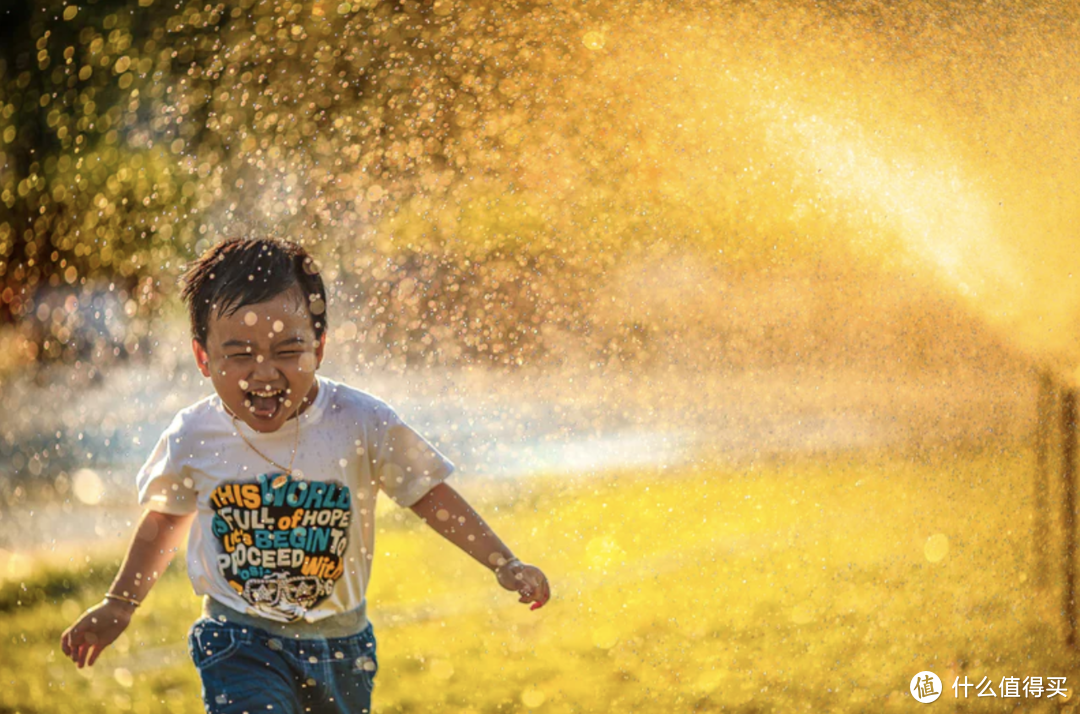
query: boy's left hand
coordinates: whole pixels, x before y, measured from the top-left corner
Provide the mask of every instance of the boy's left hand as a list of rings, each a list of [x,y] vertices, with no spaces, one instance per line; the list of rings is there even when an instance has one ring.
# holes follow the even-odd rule
[[[551,597],[550,588],[546,576],[539,569],[534,566],[526,564],[515,558],[496,569],[496,576],[500,585],[506,589],[520,593],[519,602],[526,603],[530,602],[534,603],[530,609],[534,610],[543,606]]]

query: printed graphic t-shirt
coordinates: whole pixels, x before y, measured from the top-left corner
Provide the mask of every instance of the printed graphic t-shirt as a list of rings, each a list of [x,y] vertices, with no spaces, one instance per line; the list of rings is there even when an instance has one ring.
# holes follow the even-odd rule
[[[315,622],[363,606],[374,550],[374,513],[379,489],[404,508],[412,505],[451,474],[454,465],[409,426],[385,402],[354,388],[319,376],[317,400],[300,415],[299,438],[291,477],[258,454],[236,433],[239,428],[253,447],[279,464],[289,464],[297,436],[294,420],[272,433],[260,433],[230,417],[216,394],[178,412],[136,477],[141,506],[173,515],[197,513],[188,541],[187,568],[196,594],[209,596],[236,611],[280,622]]]

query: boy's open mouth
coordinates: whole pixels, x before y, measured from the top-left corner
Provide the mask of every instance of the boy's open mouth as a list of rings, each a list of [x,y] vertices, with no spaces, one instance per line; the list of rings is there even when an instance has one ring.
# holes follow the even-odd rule
[[[274,419],[285,397],[285,390],[278,389],[276,390],[254,390],[245,392],[246,398],[245,405],[253,415],[261,419]]]

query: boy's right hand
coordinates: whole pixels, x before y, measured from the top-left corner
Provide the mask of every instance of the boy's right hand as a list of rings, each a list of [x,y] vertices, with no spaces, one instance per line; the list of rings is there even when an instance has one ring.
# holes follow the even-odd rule
[[[129,625],[134,609],[129,603],[106,599],[88,610],[70,627],[61,635],[61,644],[64,654],[69,657],[81,668],[85,665],[93,665],[103,649],[115,641]]]

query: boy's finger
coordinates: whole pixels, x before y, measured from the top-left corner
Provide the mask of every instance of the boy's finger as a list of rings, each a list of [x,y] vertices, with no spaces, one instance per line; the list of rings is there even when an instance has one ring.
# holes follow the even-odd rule
[[[82,639],[74,633],[68,635],[67,652],[68,657],[75,661],[77,660],[77,649]]]
[[[96,645],[87,644],[82,651],[82,655],[81,666],[85,667],[89,665],[92,652],[98,649]]]
[[[85,641],[79,646],[79,667],[81,668],[86,666],[91,651],[96,645],[90,643]]]
[[[551,595],[549,583],[545,579],[541,585],[540,595],[536,604],[533,609],[535,609],[544,606],[550,599]]]
[[[102,651],[102,647],[95,646],[92,654],[87,662],[88,666],[93,666],[96,661],[97,661],[98,657]]]

